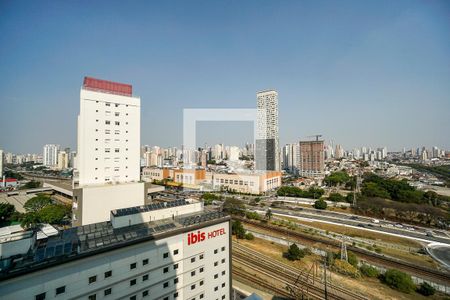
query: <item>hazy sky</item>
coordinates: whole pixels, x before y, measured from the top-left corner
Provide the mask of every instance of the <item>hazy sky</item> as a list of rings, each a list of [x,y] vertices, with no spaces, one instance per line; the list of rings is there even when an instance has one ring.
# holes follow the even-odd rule
[[[393,150],[414,146],[437,146],[450,150],[450,1],[217,1],[2,1],[0,6],[0,148],[17,153],[42,152],[42,144],[53,143],[76,148],[76,119],[79,109],[79,92],[84,75],[133,84],[135,94],[141,96],[141,144],[167,146],[180,145],[182,141],[182,108],[255,108],[257,90],[276,89],[279,93],[280,143],[284,144],[318,133],[348,148],[362,145],[387,147]],[[251,123],[199,123],[197,134],[199,144],[220,142],[240,144],[253,139]]]

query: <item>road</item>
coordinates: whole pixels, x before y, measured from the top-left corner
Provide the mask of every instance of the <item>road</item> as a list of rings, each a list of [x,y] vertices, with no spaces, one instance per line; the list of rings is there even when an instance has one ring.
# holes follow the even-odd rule
[[[450,239],[447,235],[431,236],[426,236],[426,229],[415,227],[415,231],[395,227],[395,223],[387,221],[381,220],[377,224],[373,223],[373,218],[364,217],[355,215],[304,208],[294,207],[287,207],[288,210],[276,209],[271,209],[273,214],[291,217],[295,217],[327,223],[357,228],[357,229],[373,231],[398,236],[408,238],[428,243],[435,242],[450,244]],[[255,207],[255,210],[264,213],[266,212]],[[408,226],[408,228],[413,228],[412,226]]]

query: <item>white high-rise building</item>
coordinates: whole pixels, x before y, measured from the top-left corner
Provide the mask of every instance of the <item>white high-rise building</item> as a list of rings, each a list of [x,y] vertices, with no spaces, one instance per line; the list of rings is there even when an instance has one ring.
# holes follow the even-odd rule
[[[110,220],[110,210],[145,204],[144,203],[144,185],[139,183],[140,177],[140,98],[132,96],[132,85],[125,84],[85,77],[80,93],[80,112],[78,118],[77,160],[77,169],[74,173],[74,225],[82,225]]]
[[[257,129],[255,161],[255,167],[259,170],[274,170],[279,171],[281,167],[280,164],[279,138],[278,115],[278,93],[274,90],[265,90],[257,93],[257,107],[258,111],[257,116]]]
[[[43,164],[46,166],[56,166],[57,164],[58,152],[60,148],[60,145],[50,144],[48,144],[43,147]]]

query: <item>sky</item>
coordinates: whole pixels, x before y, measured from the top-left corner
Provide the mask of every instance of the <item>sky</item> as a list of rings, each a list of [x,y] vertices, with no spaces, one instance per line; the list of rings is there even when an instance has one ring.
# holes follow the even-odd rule
[[[54,143],[76,149],[76,120],[79,110],[79,93],[84,75],[132,84],[134,93],[141,97],[141,145],[178,146],[182,144],[183,108],[256,108],[256,91],[273,88],[279,92],[279,118],[280,144],[291,143],[315,134],[322,134],[325,139],[348,149],[360,146],[387,146],[389,150],[400,150],[404,147],[437,146],[450,151],[450,1],[249,1],[0,1],[0,149],[17,153],[41,153],[43,144]],[[253,139],[251,122],[200,122],[197,127],[197,143],[222,143],[241,145]]]

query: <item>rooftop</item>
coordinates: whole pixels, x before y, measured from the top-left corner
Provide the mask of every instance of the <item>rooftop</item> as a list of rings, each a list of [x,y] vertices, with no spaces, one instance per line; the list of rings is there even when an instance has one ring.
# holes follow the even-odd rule
[[[119,95],[131,97],[132,95],[132,85],[110,81],[98,79],[90,77],[84,77],[83,87],[84,89],[91,90],[99,92],[114,94]]]
[[[156,210],[163,209],[171,207],[175,207],[184,205],[191,204],[193,200],[180,199],[172,201],[164,202],[153,203],[146,205],[120,209],[113,210],[112,213],[115,216],[120,217],[118,216],[123,216],[145,212]]]
[[[15,256],[11,262],[6,259],[0,260],[0,280],[16,276],[51,266],[82,258],[102,252],[116,249],[144,241],[160,239],[172,234],[178,234],[190,231],[194,229],[201,224],[209,225],[227,221],[231,218],[222,212],[212,211],[204,211],[195,213],[183,215],[172,219],[171,218],[158,221],[154,221],[120,228],[113,228],[110,222],[105,222],[76,227],[64,230],[60,230],[57,235],[51,236],[46,239],[36,241],[34,248],[25,255],[21,256]]]

